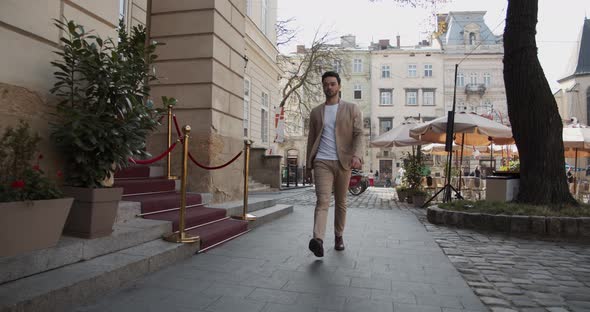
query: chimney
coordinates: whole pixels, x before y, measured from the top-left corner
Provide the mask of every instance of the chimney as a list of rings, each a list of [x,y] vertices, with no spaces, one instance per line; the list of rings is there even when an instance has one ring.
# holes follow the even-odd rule
[[[399,50],[400,47],[400,39],[401,39],[400,35],[397,35],[396,38],[396,45]]]
[[[380,40],[379,41],[379,48],[380,50],[384,50],[388,48],[389,46],[389,40],[387,39],[382,39]]]
[[[341,41],[340,46],[343,48],[355,48],[356,46],[356,37],[353,35],[346,35],[340,37]]]
[[[297,45],[297,54],[304,54],[306,49],[305,50],[305,45]]]

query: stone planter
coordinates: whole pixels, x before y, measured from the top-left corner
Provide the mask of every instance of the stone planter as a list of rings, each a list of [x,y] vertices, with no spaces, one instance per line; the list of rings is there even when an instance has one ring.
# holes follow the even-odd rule
[[[59,199],[27,201],[0,203],[0,213],[2,217],[0,219],[0,257],[12,256],[31,251],[55,246],[59,239],[63,230],[65,222],[73,202],[73,198],[62,198]]]
[[[118,206],[122,196],[123,188],[93,188],[71,187],[63,187],[64,194],[75,198],[73,205],[65,225],[64,233],[73,236],[85,238],[96,238],[110,235],[113,230],[112,228],[117,214]]]
[[[441,209],[436,206],[427,207],[427,220],[433,224],[441,224],[473,229],[506,233],[518,235],[525,234],[532,234],[540,236],[556,238],[570,238],[586,240],[590,238],[590,217],[577,217],[579,218],[565,217],[527,216],[517,215],[494,215],[476,212],[456,211]]]

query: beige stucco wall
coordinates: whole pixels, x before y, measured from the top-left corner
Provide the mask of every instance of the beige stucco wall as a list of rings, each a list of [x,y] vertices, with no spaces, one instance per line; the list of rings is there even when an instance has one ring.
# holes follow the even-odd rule
[[[117,23],[119,5],[118,0],[93,1],[89,0],[48,0],[44,1],[28,0],[5,0],[0,2],[0,55],[0,69],[0,126],[15,126],[20,118],[29,122],[33,128],[42,138],[40,148],[44,158],[41,163],[42,168],[51,176],[62,166],[49,137],[49,119],[56,100],[48,93],[54,82],[53,75],[54,69],[49,63],[57,57],[53,52],[58,49],[60,33],[53,20],[63,16],[85,26],[85,30],[92,30],[103,38],[117,36],[114,28]]]

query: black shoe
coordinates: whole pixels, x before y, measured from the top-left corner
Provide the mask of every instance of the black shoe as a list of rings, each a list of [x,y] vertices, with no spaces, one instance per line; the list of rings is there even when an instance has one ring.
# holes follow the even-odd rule
[[[343,237],[341,236],[336,236],[335,239],[335,250],[340,251],[344,250],[345,248],[343,241]]]
[[[312,251],[316,257],[323,257],[324,255],[323,242],[321,239],[313,238],[312,238],[309,243],[309,247],[310,251]]]

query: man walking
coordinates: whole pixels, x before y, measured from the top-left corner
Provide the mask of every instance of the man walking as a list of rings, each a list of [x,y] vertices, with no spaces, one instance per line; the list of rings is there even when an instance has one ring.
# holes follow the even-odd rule
[[[335,242],[335,249],[339,251],[344,250],[343,234],[346,218],[346,197],[351,173],[351,169],[360,169],[362,162],[362,114],[357,105],[340,100],[341,80],[338,73],[329,71],[322,75],[322,84],[326,102],[311,110],[307,148],[307,164],[308,176],[313,172],[317,200],[315,210],[313,236],[309,243],[309,249],[318,257],[323,257],[324,251],[323,244],[325,233],[331,194],[333,190],[335,201],[335,218],[334,222]]]

